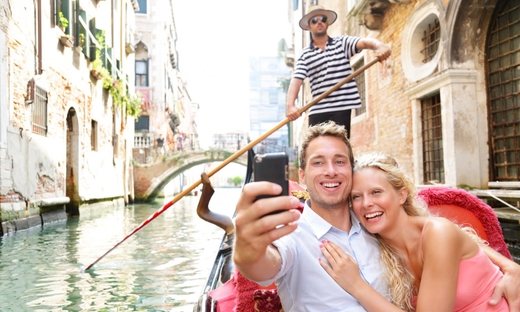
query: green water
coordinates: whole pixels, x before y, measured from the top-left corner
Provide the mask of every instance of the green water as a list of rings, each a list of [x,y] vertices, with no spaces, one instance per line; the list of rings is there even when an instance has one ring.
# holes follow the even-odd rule
[[[86,273],[83,269],[97,259],[171,199],[161,200],[154,203],[111,208],[83,208],[79,218],[62,221],[0,237],[0,311],[188,311],[192,311],[213,261],[223,234],[222,230],[199,219],[195,210],[199,197],[186,196],[111,252]],[[241,189],[217,189],[210,204],[211,208],[225,214],[232,214]]]

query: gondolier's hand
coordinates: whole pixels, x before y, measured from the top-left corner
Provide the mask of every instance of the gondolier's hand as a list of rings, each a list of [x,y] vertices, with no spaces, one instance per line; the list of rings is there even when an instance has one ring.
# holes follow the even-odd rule
[[[381,43],[380,42],[376,50],[375,49],[375,53],[378,58],[380,62],[382,62],[390,57],[391,53],[390,47],[385,44]]]
[[[281,258],[276,248],[272,246],[272,242],[294,231],[297,227],[296,221],[300,218],[300,213],[297,209],[299,205],[299,199],[293,196],[280,196],[255,200],[260,195],[273,195],[280,194],[282,188],[275,183],[265,182],[254,182],[245,185],[236,207],[235,228],[235,239],[233,251],[233,259],[236,266],[245,277],[257,281],[263,281],[273,278],[279,270],[281,263]],[[270,215],[265,215],[278,210],[287,210],[287,211]]]
[[[286,115],[289,119],[289,120],[293,121],[300,117],[301,116],[299,112],[297,107],[293,104],[289,104],[286,109]]]
[[[520,312],[520,265],[513,262],[506,268],[502,267],[501,268],[504,273],[504,275],[501,280],[496,286],[493,294],[489,303],[493,305],[497,304],[502,296],[504,296],[508,302],[509,307],[511,312]]]

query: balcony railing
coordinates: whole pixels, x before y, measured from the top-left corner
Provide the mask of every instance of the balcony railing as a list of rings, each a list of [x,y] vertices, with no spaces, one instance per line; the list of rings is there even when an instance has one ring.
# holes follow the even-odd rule
[[[146,132],[148,133],[135,133],[134,136],[134,148],[144,148],[153,147],[154,145],[154,133],[150,133]]]

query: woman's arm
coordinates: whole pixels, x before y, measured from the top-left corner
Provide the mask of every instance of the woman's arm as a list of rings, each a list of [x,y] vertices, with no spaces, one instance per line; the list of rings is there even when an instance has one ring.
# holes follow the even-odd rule
[[[423,229],[422,239],[423,268],[419,288],[417,306],[417,311],[424,311],[431,310],[434,306],[436,311],[441,311],[450,312],[454,309],[458,279],[460,262],[463,254],[469,248],[465,244],[472,244],[477,252],[479,247],[463,232],[455,225],[446,219],[441,218],[429,219]]]
[[[356,298],[367,311],[387,311],[391,312],[398,311],[403,311],[391,303],[374,289],[365,281],[360,276],[358,266],[352,258],[341,250],[338,246],[331,242],[324,242],[320,247],[325,257],[330,264],[330,266],[320,258],[320,263],[330,276],[346,291]]]

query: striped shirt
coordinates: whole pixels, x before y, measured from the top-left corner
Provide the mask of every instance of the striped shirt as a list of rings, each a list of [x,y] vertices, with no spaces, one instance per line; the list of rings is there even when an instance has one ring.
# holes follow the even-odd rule
[[[356,45],[361,38],[352,36],[338,36],[340,37],[329,38],[324,51],[312,44],[303,50],[301,55],[296,64],[294,73],[294,77],[303,80],[308,77],[313,98],[315,98],[325,92],[352,73],[349,59],[361,50],[356,49]],[[348,110],[361,107],[361,102],[355,80],[353,79],[314,105],[310,108],[309,115],[323,113]]]

